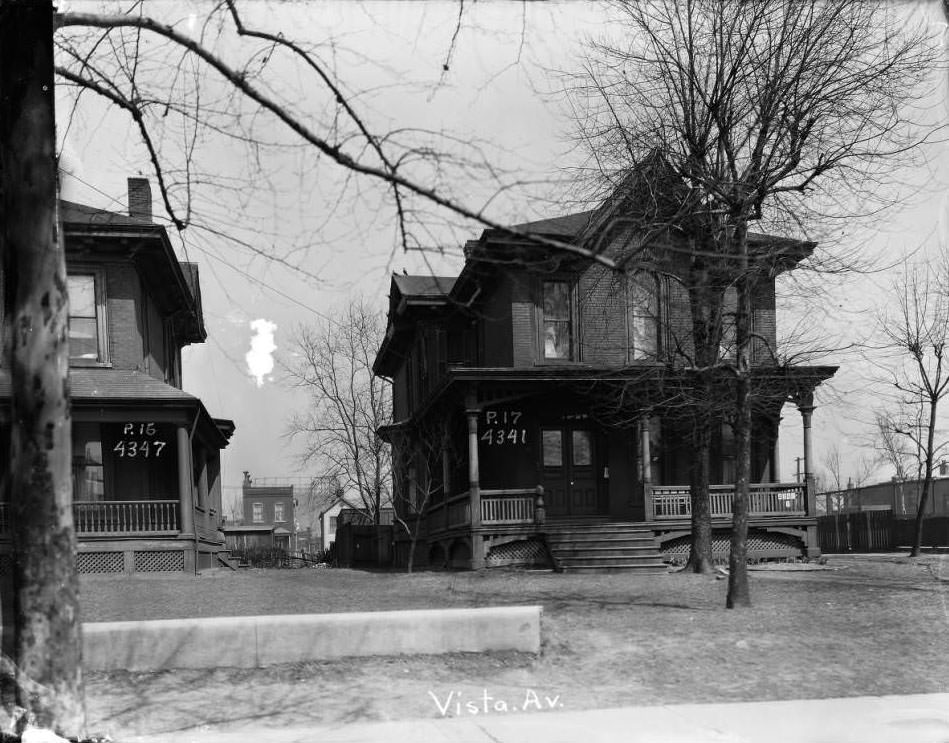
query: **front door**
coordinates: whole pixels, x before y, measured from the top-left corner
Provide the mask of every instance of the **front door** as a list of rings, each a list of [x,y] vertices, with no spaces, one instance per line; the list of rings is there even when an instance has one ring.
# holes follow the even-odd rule
[[[590,428],[564,426],[560,427],[546,427],[541,429],[544,497],[548,516],[555,517],[594,515],[598,513],[598,496],[597,492],[595,438]]]

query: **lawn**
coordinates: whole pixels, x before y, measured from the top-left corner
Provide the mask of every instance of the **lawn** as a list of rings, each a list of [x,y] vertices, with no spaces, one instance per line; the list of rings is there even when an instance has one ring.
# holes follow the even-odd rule
[[[255,571],[186,578],[83,579],[81,600],[85,621],[532,604],[543,605],[543,648],[539,656],[514,653],[356,659],[251,670],[224,669],[143,674],[88,674],[87,691],[91,730],[119,736],[205,726],[230,728],[261,720],[275,726],[440,716],[439,703],[494,698],[521,702],[530,691],[567,709],[694,702],[739,701],[949,691],[949,558],[831,557],[823,570],[756,570],[751,574],[753,609],[725,610],[726,580],[683,574],[647,575],[612,574],[583,575],[514,571],[399,574],[327,569]]]

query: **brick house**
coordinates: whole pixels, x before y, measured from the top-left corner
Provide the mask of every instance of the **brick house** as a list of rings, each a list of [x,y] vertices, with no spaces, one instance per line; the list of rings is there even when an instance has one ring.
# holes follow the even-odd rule
[[[242,524],[224,527],[229,546],[234,543],[233,549],[245,548],[248,546],[271,547],[288,551],[297,549],[295,542],[295,506],[294,489],[292,485],[254,485],[249,472],[245,471],[242,487]],[[242,545],[238,545],[236,539],[240,535],[243,540]]]
[[[392,444],[398,507],[406,518],[423,511],[418,562],[465,567],[553,562],[561,567],[625,569],[641,566],[659,568],[662,559],[685,559],[690,540],[690,404],[691,311],[685,286],[687,251],[677,249],[679,236],[656,238],[635,272],[619,275],[595,263],[489,230],[466,245],[464,269],[455,277],[394,275],[391,281],[387,331],[374,363],[374,372],[393,381],[393,424],[380,431]],[[777,464],[778,426],[785,402],[797,403],[804,420],[805,472],[811,473],[810,428],[814,391],[837,367],[778,365],[773,359],[776,337],[774,278],[810,254],[815,245],[758,234],[749,236],[752,259],[764,272],[754,295],[754,391],[750,555],[759,558],[818,554],[813,483],[781,482]],[[641,245],[641,236],[616,216],[628,203],[612,197],[596,210],[522,225],[517,228],[568,243],[601,244],[614,258],[630,245]],[[716,558],[726,557],[734,476],[734,440],[721,415],[712,444],[711,502]],[[726,291],[722,359],[734,353],[734,289]]]
[[[147,179],[129,178],[129,215],[111,212],[63,201],[61,206],[70,306],[69,324],[73,462],[73,505],[78,544],[77,566],[80,573],[195,572],[218,564],[223,550],[220,453],[235,430],[232,421],[213,418],[198,398],[182,390],[181,348],[206,340],[197,265],[177,260],[165,229],[151,221],[151,193]],[[8,373],[0,368],[0,447],[9,447],[10,415],[10,381]],[[1,493],[0,512],[5,526],[7,493]],[[0,462],[0,476],[7,465],[6,456]]]

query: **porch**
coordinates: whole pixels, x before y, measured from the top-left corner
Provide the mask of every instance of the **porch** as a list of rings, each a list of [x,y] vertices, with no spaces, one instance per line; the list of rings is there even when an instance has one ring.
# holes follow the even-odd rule
[[[568,529],[575,536],[589,532],[587,542],[598,530],[611,529],[614,538],[636,534],[651,534],[662,558],[678,560],[687,548],[691,524],[690,486],[681,485],[646,485],[645,490],[647,520],[633,522],[611,520],[607,517],[574,520],[547,518],[543,487],[496,490],[470,489],[429,506],[423,521],[422,539],[435,547],[444,562],[460,568],[469,560],[471,567],[499,564],[514,564],[519,559],[541,558],[544,542]],[[818,554],[813,509],[808,506],[809,483],[757,483],[750,486],[749,503],[749,558],[760,559]],[[715,485],[710,487],[710,508],[713,529],[718,535],[715,549],[727,551],[727,539],[723,536],[731,527],[734,485]]]

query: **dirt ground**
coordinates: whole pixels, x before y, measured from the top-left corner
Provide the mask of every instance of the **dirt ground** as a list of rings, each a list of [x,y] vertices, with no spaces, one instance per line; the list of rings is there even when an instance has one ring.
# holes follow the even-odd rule
[[[543,605],[542,650],[538,656],[510,653],[348,659],[344,661],[296,664],[256,670],[223,669],[150,673],[89,673],[86,680],[90,731],[107,733],[117,742],[128,736],[198,728],[237,729],[249,724],[281,726],[434,717],[462,713],[467,701],[500,700],[538,712],[549,706],[571,710],[666,703],[744,701],[949,691],[949,556],[930,555],[918,559],[891,555],[831,557],[819,570],[792,565],[764,567],[752,572],[752,609],[725,610],[726,580],[678,573],[639,576],[627,574],[577,575],[519,571],[399,574],[322,569],[214,573],[193,577],[82,580],[83,621],[526,604]]]

